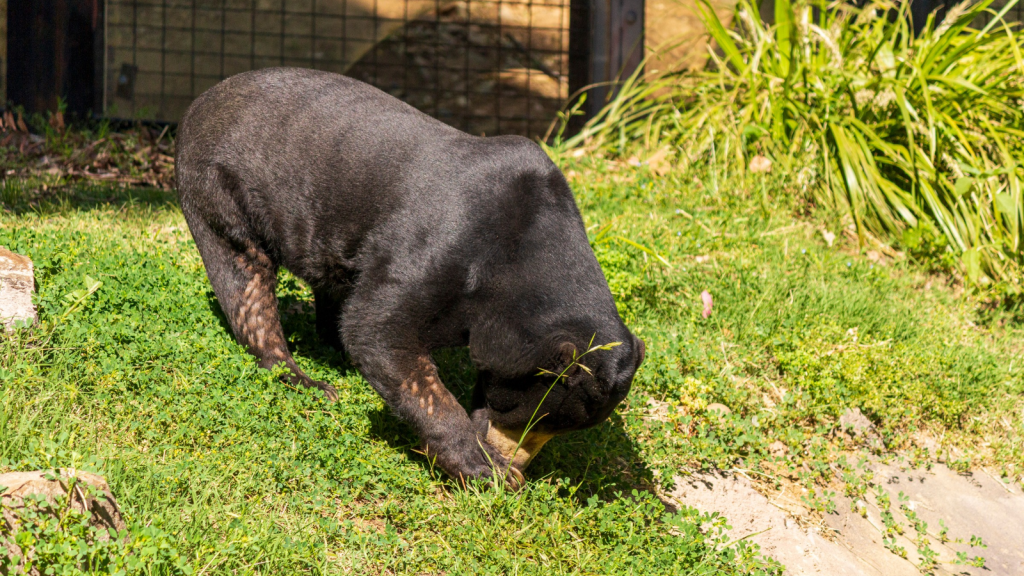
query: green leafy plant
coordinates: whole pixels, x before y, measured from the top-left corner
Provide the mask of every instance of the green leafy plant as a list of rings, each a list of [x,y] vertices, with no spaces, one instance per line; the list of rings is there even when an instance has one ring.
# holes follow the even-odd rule
[[[771,156],[781,168],[799,172],[817,203],[851,217],[863,243],[872,235],[899,241],[906,230],[933,228],[946,242],[931,249],[952,252],[968,280],[981,286],[996,281],[1005,293],[1019,294],[1024,253],[1024,199],[1021,187],[1024,126],[1021,37],[1001,17],[1017,3],[1010,1],[980,30],[970,26],[988,11],[991,0],[954,5],[941,23],[930,16],[919,35],[913,33],[907,12],[909,3],[872,2],[859,9],[846,2],[776,0],[774,26],[761,22],[757,8],[747,0],[739,2],[735,27],[726,28],[705,0],[698,4],[708,32],[722,54],[712,53],[711,70],[643,76],[639,72],[624,81],[616,97],[565,145],[607,149],[623,155],[637,150],[667,150],[681,167],[696,163],[721,163],[726,170],[741,171],[756,153]]]

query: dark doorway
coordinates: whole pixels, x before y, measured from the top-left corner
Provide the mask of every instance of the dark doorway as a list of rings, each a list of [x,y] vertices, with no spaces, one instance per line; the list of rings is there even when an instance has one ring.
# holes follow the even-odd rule
[[[8,6],[8,48],[7,95],[10,102],[23,107],[29,112],[57,111],[59,98],[64,101],[68,112],[84,116],[96,110],[96,40],[101,18],[98,0],[42,0],[11,2]]]

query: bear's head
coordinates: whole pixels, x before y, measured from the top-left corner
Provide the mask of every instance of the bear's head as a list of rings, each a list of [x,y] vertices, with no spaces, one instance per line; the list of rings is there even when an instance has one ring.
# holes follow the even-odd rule
[[[481,369],[474,396],[473,418],[489,443],[500,450],[519,470],[523,470],[543,444],[555,435],[594,426],[604,421],[629,392],[635,372],[644,360],[645,344],[620,324],[614,335],[594,334],[588,339],[563,333],[550,337],[533,355],[535,361],[519,365],[535,365],[533,369],[511,373],[490,369]]]

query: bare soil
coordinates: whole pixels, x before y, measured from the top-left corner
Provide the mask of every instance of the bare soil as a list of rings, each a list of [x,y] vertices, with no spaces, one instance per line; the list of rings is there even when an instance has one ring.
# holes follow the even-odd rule
[[[717,511],[729,519],[734,539],[748,538],[759,545],[763,551],[786,565],[788,575],[869,576],[913,576],[921,573],[923,561],[918,548],[918,536],[899,504],[903,504],[926,522],[929,547],[939,555],[933,574],[1012,576],[1024,574],[1024,494],[984,471],[962,475],[939,463],[927,471],[873,458],[869,466],[874,473],[874,484],[888,495],[893,520],[901,525],[904,532],[890,541],[890,548],[902,547],[905,557],[885,546],[883,508],[872,488],[862,503],[838,495],[834,514],[810,515],[784,491],[765,497],[744,474],[698,474],[676,478],[676,489],[661,496],[672,506],[688,505],[703,511]],[[956,563],[958,551],[970,558],[984,557],[984,568]],[[985,547],[970,545],[971,536],[979,536]],[[948,541],[942,542],[943,525]]]

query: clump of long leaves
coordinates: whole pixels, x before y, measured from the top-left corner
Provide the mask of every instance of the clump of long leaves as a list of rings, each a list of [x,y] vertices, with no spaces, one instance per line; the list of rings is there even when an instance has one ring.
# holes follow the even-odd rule
[[[735,26],[726,29],[706,0],[699,0],[704,23],[719,49],[705,71],[648,76],[634,75],[622,84],[616,98],[565,145],[609,148],[620,153],[636,153],[632,148],[663,149],[681,164],[712,160],[743,168],[754,153],[772,156],[777,164],[813,175],[816,202],[852,216],[863,242],[867,235],[893,240],[933,238],[956,260],[969,280],[984,285],[994,280],[1009,293],[1020,294],[1024,216],[1021,182],[1024,153],[1024,97],[1022,39],[1002,17],[1017,1],[1012,0],[997,13],[989,10],[990,0],[953,6],[940,23],[932,15],[917,36],[906,12],[909,2],[896,5],[876,1],[859,8],[843,2],[775,0],[775,25],[766,25],[748,0],[740,0]],[[987,15],[988,25],[973,26]]]

